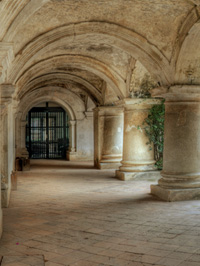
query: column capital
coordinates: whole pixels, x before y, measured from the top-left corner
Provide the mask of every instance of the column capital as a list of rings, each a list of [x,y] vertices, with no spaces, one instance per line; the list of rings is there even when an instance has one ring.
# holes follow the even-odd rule
[[[13,94],[15,90],[15,86],[11,84],[1,84],[0,86],[0,90],[1,98],[0,100],[1,106],[5,107],[8,104],[12,101]]]
[[[117,116],[123,113],[124,109],[122,106],[101,106],[94,108],[93,111],[99,113],[100,116],[106,116],[111,115],[109,116],[114,116],[118,115]]]
[[[2,42],[0,42],[0,82],[4,82],[6,79],[6,71],[10,65],[14,58],[13,45],[12,43]]]
[[[93,118],[93,112],[91,111],[87,111],[85,112],[84,113],[87,118]]]
[[[173,85],[175,86],[167,87],[169,88],[165,87],[156,88],[151,91],[151,95],[155,97],[160,97],[165,98],[166,102],[199,102],[200,100],[200,85]]]
[[[124,108],[126,111],[129,110],[144,109],[148,109],[152,107],[151,106],[162,103],[161,102],[161,99],[149,98],[126,98],[122,100],[121,100],[115,103],[119,106],[124,107]]]
[[[76,122],[76,120],[70,120],[69,122],[71,126],[75,126]]]

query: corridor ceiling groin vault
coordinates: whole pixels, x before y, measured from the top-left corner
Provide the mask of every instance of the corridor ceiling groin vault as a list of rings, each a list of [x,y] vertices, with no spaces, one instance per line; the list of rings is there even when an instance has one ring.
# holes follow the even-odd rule
[[[199,163],[200,151],[200,103],[200,0],[95,0],[0,0],[0,76],[1,122],[0,134],[1,144],[1,182],[2,206],[8,208],[12,184],[11,179],[16,173],[16,157],[26,161],[30,158],[30,146],[27,146],[27,139],[32,136],[27,135],[27,116],[32,107],[45,108],[55,108],[62,107],[68,115],[69,135],[69,148],[65,151],[67,160],[94,160],[94,165],[100,169],[116,169],[116,177],[122,180],[131,180],[143,172],[151,174],[155,172],[153,151],[148,150],[146,134],[136,128],[141,124],[152,106],[161,102],[158,98],[165,98],[165,121],[164,165],[158,185],[151,188],[151,193],[167,201],[200,198],[200,167]],[[133,95],[145,85],[153,97],[145,99],[139,99]],[[61,141],[58,137],[53,149],[60,149]]]

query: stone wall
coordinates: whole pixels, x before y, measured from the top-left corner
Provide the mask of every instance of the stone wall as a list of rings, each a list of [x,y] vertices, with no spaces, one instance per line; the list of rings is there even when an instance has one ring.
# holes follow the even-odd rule
[[[79,160],[93,160],[94,156],[94,139],[93,120],[93,113],[91,112],[88,113],[86,117],[82,120],[81,121],[77,121],[77,135],[76,133],[77,139],[77,144],[76,153],[77,151],[76,159]]]

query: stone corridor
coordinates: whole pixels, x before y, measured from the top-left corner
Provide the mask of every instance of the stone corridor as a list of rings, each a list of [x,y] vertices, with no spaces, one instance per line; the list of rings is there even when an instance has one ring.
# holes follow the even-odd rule
[[[73,162],[59,161],[50,161],[51,165],[47,166],[45,161],[32,161],[31,172],[18,172],[18,191],[12,191],[10,204],[9,208],[3,210],[4,214],[4,230],[0,245],[1,265],[20,266],[31,265],[38,266],[42,265],[49,266],[69,265],[86,266],[106,265],[123,266],[129,265],[138,266],[200,266],[200,201],[175,202],[171,203],[158,200],[149,194],[151,184],[156,183],[156,180],[123,182],[115,178],[114,170],[94,170],[92,164],[81,162],[77,165]]]

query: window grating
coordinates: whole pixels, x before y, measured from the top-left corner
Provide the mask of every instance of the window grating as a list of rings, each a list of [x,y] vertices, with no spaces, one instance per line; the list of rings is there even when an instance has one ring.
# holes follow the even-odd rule
[[[62,108],[56,107],[35,107],[30,110],[28,114],[28,123],[26,129],[26,146],[29,152],[29,157],[33,159],[62,159],[66,158],[66,152],[68,148],[69,144],[69,134],[68,117],[66,112]]]

